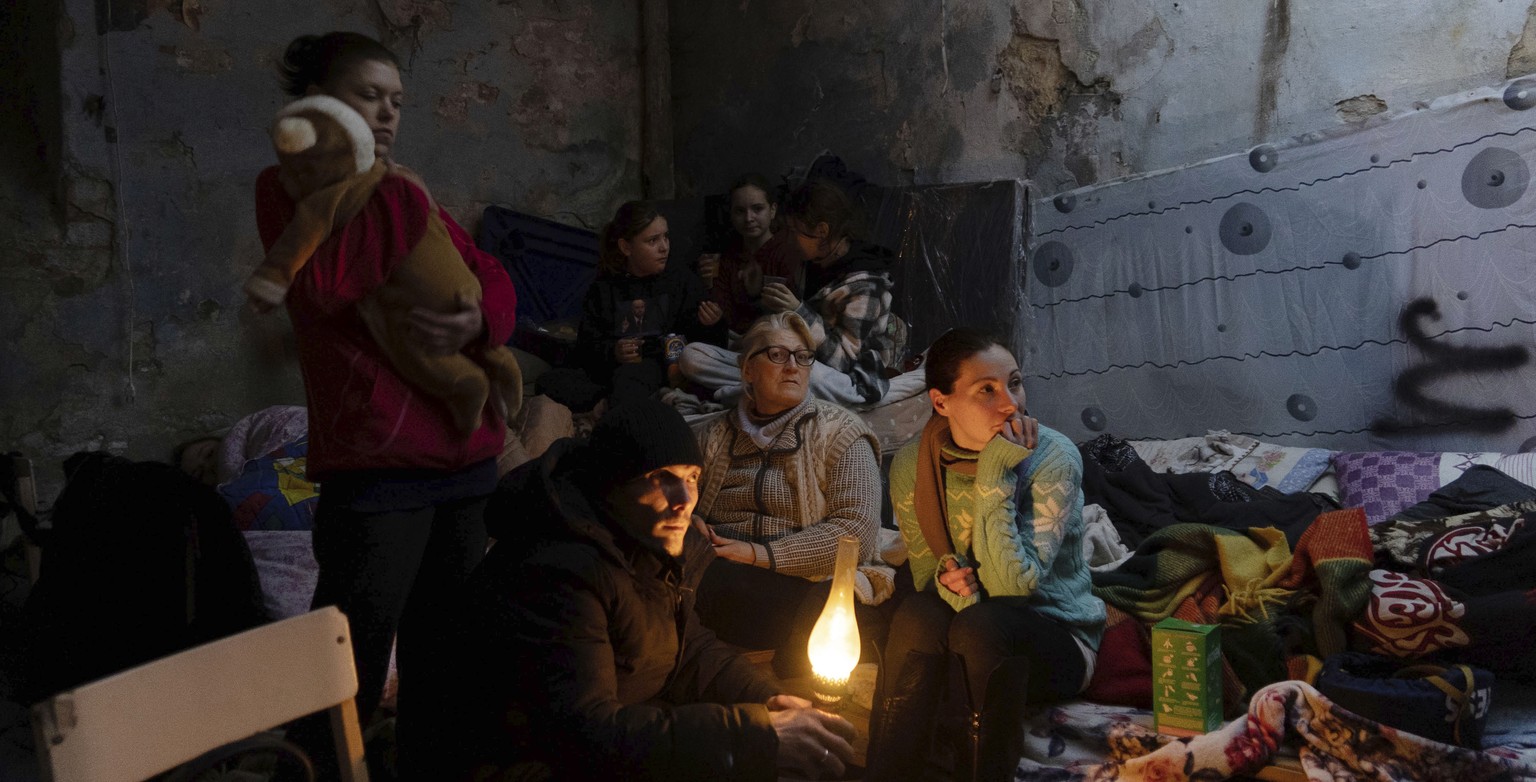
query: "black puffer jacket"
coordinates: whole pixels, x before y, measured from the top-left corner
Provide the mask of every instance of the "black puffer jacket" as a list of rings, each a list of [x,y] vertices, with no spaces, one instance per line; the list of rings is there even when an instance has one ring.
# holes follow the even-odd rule
[[[764,701],[782,689],[700,625],[694,611],[694,586],[713,553],[706,540],[690,529],[682,558],[665,556],[600,518],[580,489],[575,470],[583,449],[567,439],[504,479],[487,513],[497,542],[470,580],[461,659],[449,663],[464,676],[460,702],[449,717],[466,743],[458,753],[466,762],[461,775],[515,767],[546,768],[558,779],[774,779],[777,741]]]

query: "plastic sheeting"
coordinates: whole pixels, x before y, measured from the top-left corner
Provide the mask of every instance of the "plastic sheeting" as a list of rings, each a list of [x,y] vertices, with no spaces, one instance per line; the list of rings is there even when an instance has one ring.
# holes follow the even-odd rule
[[[1345,133],[1305,136],[1181,168],[1033,201],[1025,315],[1020,327],[1031,412],[1079,442],[1106,431],[1127,438],[1179,438],[1222,428],[1268,441],[1350,449],[1519,451],[1536,449],[1536,198],[1530,185],[1536,142],[1536,78],[1449,97]]]

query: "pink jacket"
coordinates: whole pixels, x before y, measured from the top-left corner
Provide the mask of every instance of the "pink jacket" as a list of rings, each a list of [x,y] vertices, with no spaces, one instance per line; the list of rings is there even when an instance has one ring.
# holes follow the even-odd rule
[[[506,425],[488,406],[482,426],[465,441],[456,437],[447,407],[410,386],[395,373],[352,306],[376,289],[424,234],[430,201],[419,187],[400,176],[387,176],[360,213],[323,243],[295,281],[285,302],[294,327],[310,416],[308,479],[319,482],[331,473],[368,469],[426,469],[451,471],[500,454]],[[516,293],[500,262],[476,248],[465,231],[444,210],[438,210],[455,244],[483,287],[482,307],[486,326],[486,345],[505,344],[515,325]],[[257,222],[264,246],[270,248],[294,214],[295,205],[280,185],[276,165],[260,173],[256,185]]]

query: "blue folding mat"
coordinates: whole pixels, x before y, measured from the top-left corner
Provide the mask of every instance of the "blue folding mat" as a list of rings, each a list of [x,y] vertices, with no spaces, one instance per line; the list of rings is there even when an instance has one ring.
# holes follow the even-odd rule
[[[477,246],[500,260],[516,287],[519,344],[525,332],[540,331],[539,326],[565,320],[573,326],[580,317],[582,300],[596,273],[599,254],[599,241],[595,232],[494,205],[485,208],[476,240]]]

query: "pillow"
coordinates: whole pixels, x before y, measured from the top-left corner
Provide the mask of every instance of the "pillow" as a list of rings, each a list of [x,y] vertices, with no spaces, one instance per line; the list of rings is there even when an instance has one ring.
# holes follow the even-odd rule
[[[1243,435],[1235,435],[1223,430],[1212,430],[1203,437],[1191,437],[1172,440],[1140,440],[1128,442],[1155,473],[1230,472],[1240,480],[1256,488],[1268,486],[1285,493],[1306,492],[1328,469],[1333,451],[1320,448],[1290,447],[1261,442]]]
[[[1256,488],[1268,486],[1285,493],[1306,492],[1330,468],[1330,460],[1335,452],[1327,449],[1315,448],[1289,447],[1261,442],[1246,456],[1229,469],[1240,480]]]
[[[1402,510],[1425,500],[1436,490],[1449,483],[1471,467],[1480,464],[1493,465],[1503,454],[1471,452],[1425,452],[1369,451],[1335,453],[1331,459],[1339,486],[1339,500],[1344,507],[1362,507],[1366,512],[1368,524],[1378,524]]]
[[[1509,476],[1527,485],[1536,487],[1536,453],[1518,453],[1520,454],[1502,455],[1494,464],[1495,468]]]

